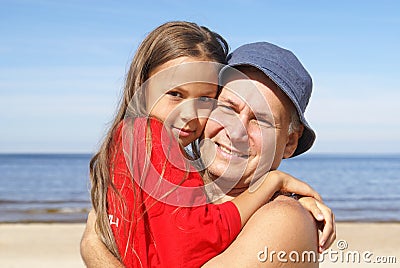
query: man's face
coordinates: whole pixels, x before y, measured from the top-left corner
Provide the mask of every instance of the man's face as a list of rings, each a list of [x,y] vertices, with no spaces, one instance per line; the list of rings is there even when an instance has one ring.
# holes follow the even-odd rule
[[[288,138],[288,132],[290,120],[290,101],[282,91],[268,78],[262,72],[246,68],[241,71],[248,77],[237,74],[228,74],[216,108],[212,113],[206,125],[204,136],[204,142],[201,148],[202,157],[208,169],[209,173],[216,177],[223,177],[224,182],[235,183],[241,178],[235,188],[248,187],[251,182],[272,169],[276,169],[284,156],[285,148]]]

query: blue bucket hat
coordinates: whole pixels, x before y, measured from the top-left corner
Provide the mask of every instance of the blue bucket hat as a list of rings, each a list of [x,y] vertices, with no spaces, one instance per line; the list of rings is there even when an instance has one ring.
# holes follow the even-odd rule
[[[290,51],[267,42],[258,42],[244,45],[233,51],[228,57],[228,66],[221,71],[221,73],[229,67],[250,66],[257,68],[270,78],[289,98],[295,106],[301,122],[304,126],[304,131],[298,142],[298,145],[292,157],[303,153],[310,149],[314,142],[316,137],[315,133],[310,126],[304,116],[305,110],[310,98],[312,90],[312,78],[294,54]]]

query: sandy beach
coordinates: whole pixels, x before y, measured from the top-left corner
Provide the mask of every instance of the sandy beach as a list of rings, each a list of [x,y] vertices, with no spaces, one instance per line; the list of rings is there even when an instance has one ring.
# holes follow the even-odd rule
[[[0,224],[0,253],[1,267],[5,268],[18,267],[85,267],[79,255],[79,244],[81,235],[84,229],[84,224],[56,224]],[[338,223],[337,228],[338,237],[336,241],[329,251],[324,255],[325,261],[319,266],[323,268],[336,267],[398,267],[400,260],[400,223]],[[353,257],[347,258],[348,253],[356,251],[361,254],[366,254],[371,263],[365,263],[361,258],[360,263],[352,264]],[[377,261],[377,257],[394,256],[397,260],[397,264],[372,263]],[[347,247],[340,251],[339,247]],[[368,251],[372,254],[364,253]],[[346,262],[346,258],[350,260]],[[337,244],[340,239],[340,244]]]
[[[80,239],[85,226],[84,224],[63,224],[59,223],[51,224],[0,224],[0,267],[8,268],[25,267],[85,267],[80,257],[79,248]]]
[[[319,266],[323,268],[338,267],[372,267],[381,268],[386,267],[391,268],[398,267],[400,262],[400,223],[337,223],[337,238],[331,248],[326,251],[325,261]],[[346,258],[353,252],[357,252],[361,256],[360,263],[352,263],[353,257]],[[381,263],[377,263],[380,261],[387,260],[389,256],[395,256],[397,264]],[[330,252],[332,252],[333,260],[337,259],[336,262],[329,259]],[[362,260],[364,253],[366,261],[371,260],[370,264]],[[342,250],[339,248],[345,248]],[[372,255],[368,253],[369,251]]]

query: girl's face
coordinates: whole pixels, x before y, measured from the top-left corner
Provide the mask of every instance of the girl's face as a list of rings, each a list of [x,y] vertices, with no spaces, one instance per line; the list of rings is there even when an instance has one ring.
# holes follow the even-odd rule
[[[215,103],[218,87],[218,76],[219,64],[214,62],[207,62],[202,59],[187,57],[181,57],[162,64],[150,72],[150,77],[145,84],[147,100],[146,106],[150,115],[157,118],[170,128],[179,141],[182,146],[186,146],[198,138],[199,138],[203,131],[209,115]]]

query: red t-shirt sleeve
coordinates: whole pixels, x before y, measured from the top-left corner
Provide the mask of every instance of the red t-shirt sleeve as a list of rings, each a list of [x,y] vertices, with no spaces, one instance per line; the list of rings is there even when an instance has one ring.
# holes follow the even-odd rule
[[[110,169],[111,176],[121,198],[112,189],[108,189],[108,211],[110,215],[110,223],[121,255],[126,266],[131,267],[140,264],[144,267],[195,267],[201,265],[224,250],[236,237],[240,231],[241,227],[240,215],[236,206],[231,202],[227,202],[217,205],[207,203],[205,195],[201,188],[203,182],[199,174],[192,167],[187,171],[178,143],[163,133],[162,124],[154,119],[150,119],[151,139],[151,154],[150,161],[145,165],[148,147],[146,140],[147,124],[148,120],[144,118],[137,118],[133,125],[124,129],[121,125],[116,133],[115,157]]]

